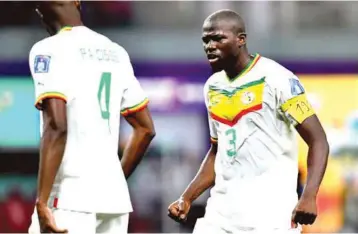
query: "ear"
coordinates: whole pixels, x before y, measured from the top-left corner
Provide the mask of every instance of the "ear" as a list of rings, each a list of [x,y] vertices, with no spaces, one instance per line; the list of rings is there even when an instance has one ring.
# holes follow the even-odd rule
[[[237,38],[237,42],[240,48],[241,47],[243,46],[246,45],[246,33],[238,33]]]
[[[43,15],[37,7],[35,10],[37,14],[38,14],[41,19],[43,19]]]

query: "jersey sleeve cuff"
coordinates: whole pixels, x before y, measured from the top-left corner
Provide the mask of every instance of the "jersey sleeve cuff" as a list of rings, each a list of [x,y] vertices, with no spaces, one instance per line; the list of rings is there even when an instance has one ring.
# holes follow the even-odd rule
[[[210,137],[210,142],[214,144],[216,144],[218,141],[218,139],[213,137]]]
[[[67,104],[67,97],[63,94],[59,92],[47,92],[38,96],[37,100],[36,98],[35,106],[37,109],[42,110],[42,106],[43,100],[50,98],[53,98],[60,99],[66,102]]]
[[[144,109],[148,105],[149,101],[146,97],[143,101],[136,105],[128,108],[126,108],[120,112],[124,116],[126,116],[130,114],[138,112]]]

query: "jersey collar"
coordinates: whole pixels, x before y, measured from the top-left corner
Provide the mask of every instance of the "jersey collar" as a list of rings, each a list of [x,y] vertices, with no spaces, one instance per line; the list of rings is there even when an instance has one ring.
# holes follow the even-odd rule
[[[61,28],[58,32],[59,33],[66,31],[71,31],[72,30],[72,26],[65,26]]]

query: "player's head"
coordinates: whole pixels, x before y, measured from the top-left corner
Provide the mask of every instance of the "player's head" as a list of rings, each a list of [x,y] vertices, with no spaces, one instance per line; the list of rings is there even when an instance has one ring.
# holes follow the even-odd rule
[[[229,10],[219,10],[208,16],[204,22],[203,27],[203,33],[202,37],[204,49],[207,55],[209,61],[214,71],[219,71],[224,69],[228,66],[231,66],[236,64],[239,55],[242,50],[246,50],[246,38],[245,25],[243,20],[240,15],[233,11]]]
[[[81,21],[80,8],[80,1],[37,1],[34,6],[35,10],[41,19],[47,30],[51,35],[56,34],[61,26],[78,24],[78,21]]]

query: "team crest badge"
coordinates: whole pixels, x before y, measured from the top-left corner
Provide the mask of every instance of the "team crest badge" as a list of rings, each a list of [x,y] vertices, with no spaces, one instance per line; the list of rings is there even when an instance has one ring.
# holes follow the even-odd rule
[[[242,103],[246,105],[251,103],[253,102],[255,98],[255,94],[252,92],[244,92],[241,97],[241,99]]]
[[[51,56],[45,55],[38,55],[35,57],[34,66],[34,72],[37,73],[47,73],[49,71],[49,67],[51,58]]]

